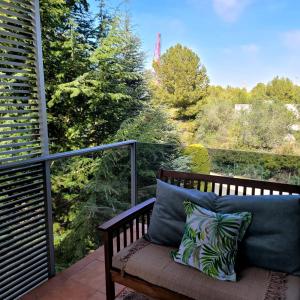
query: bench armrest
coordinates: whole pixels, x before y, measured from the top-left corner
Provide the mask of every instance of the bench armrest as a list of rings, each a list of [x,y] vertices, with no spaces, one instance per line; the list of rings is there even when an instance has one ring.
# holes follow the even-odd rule
[[[104,246],[105,265],[106,287],[107,292],[111,295],[115,294],[114,286],[111,275],[112,265],[112,258],[115,252],[119,252],[123,248],[134,242],[134,240],[140,238],[139,230],[140,222],[141,220],[142,224],[142,234],[146,233],[145,232],[145,218],[147,221],[147,229],[150,222],[150,215],[154,204],[156,199],[152,198],[125,211],[106,222],[98,227],[101,234],[101,239]],[[135,221],[137,231],[134,239],[133,229],[133,225]],[[122,232],[123,242],[121,246],[121,231]],[[127,238],[128,233],[129,233],[129,237]]]
[[[120,228],[125,225],[129,222],[142,215],[147,213],[148,211],[152,210],[154,203],[156,199],[155,198],[151,198],[151,199],[145,201],[123,212],[106,222],[99,226],[98,229],[102,232],[113,231],[116,229]]]

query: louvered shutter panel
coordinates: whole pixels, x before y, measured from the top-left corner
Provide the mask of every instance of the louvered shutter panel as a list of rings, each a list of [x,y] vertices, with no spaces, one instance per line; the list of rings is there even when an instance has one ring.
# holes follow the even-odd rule
[[[48,155],[48,147],[42,57],[38,0],[0,0],[0,299],[15,299],[47,279],[54,274],[53,245],[49,165],[46,161],[31,162],[31,158],[42,157]]]
[[[43,74],[39,74],[41,60],[39,56],[39,36],[36,19],[35,6],[35,1],[23,0],[0,0],[0,89],[0,116],[1,120],[0,129],[0,163],[7,163],[32,158],[41,155],[43,150],[43,144],[46,138],[43,134],[44,111],[43,106],[44,97],[42,89],[43,85],[39,77]]]

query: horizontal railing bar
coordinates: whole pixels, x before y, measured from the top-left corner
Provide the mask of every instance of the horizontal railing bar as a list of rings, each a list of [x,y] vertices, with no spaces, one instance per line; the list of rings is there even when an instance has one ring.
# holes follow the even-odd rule
[[[0,232],[1,235],[6,235],[3,238],[4,241],[8,236],[9,238],[12,236],[20,233],[24,230],[28,230],[26,229],[29,228],[36,226],[36,224],[44,224],[45,222],[45,217],[43,216],[39,216],[39,217],[25,221],[26,222],[19,223],[13,227],[9,226],[11,227],[6,228]]]
[[[31,100],[31,97],[29,96],[6,96],[0,95],[0,100],[27,100],[25,101]],[[34,100],[36,100],[35,98]]]
[[[25,69],[18,69],[6,68],[0,67],[0,72],[7,73],[18,73],[29,74],[33,72]]]
[[[0,34],[2,36],[10,37],[22,40],[27,40],[32,43],[33,42],[33,38],[34,37],[23,34],[18,33],[18,34],[5,30],[0,30]],[[25,47],[33,48],[33,45],[27,44],[23,42],[20,43]],[[2,25],[0,22],[0,28],[6,29],[1,26]],[[0,10],[1,12],[1,7]]]
[[[8,283],[15,281],[13,282],[16,283],[16,279],[17,279],[21,276],[27,273],[29,273],[29,271],[33,269],[44,268],[40,266],[42,266],[46,263],[47,259],[44,254],[40,254],[37,258],[41,260],[40,261],[36,261],[36,259],[32,259],[34,260],[28,262],[22,266],[22,265],[17,267],[6,273],[3,277],[4,278],[0,278],[0,289],[2,285],[5,288],[10,286],[11,284]]]
[[[6,197],[0,201],[6,202],[7,201],[16,199],[20,197],[28,195],[34,193],[38,191],[40,191],[44,188],[42,187],[43,186],[39,187],[29,190],[27,190],[23,192]],[[1,223],[0,225],[1,227]]]
[[[6,86],[21,87],[28,87],[32,89],[33,87],[27,83],[20,83],[6,82],[2,82],[4,81],[0,82],[0,86]]]
[[[41,276],[44,272],[46,275],[47,269],[48,271],[47,264],[46,262],[45,264],[40,267],[39,267],[25,275],[24,275],[16,280],[10,284],[11,287],[13,287],[13,290],[17,291],[20,285],[21,287],[22,285],[22,284],[30,282],[30,281],[36,277]],[[11,291],[9,290],[4,293],[2,292],[4,289],[0,290],[0,294],[1,292],[3,293],[2,295],[6,300],[6,296],[10,294]],[[6,290],[9,285],[5,286],[5,290]],[[41,271],[37,272],[37,271],[41,269],[42,269]],[[30,276],[29,277],[29,278],[26,277]]]
[[[14,104],[22,103],[35,105],[39,102],[38,101],[36,94],[35,96],[36,92],[33,93],[30,93],[30,95],[22,95],[4,96],[0,96],[0,102],[2,102],[1,107],[3,104],[10,104],[12,103],[7,103],[3,101],[5,100],[17,100],[21,102],[16,103]],[[13,94],[17,94],[19,93],[15,93]],[[5,105],[7,106],[9,105]]]
[[[32,170],[32,169],[36,170],[38,167],[38,170],[42,171],[44,169],[40,168],[42,167],[42,165],[41,163],[38,163],[27,166],[19,166],[13,169],[6,170],[5,172],[0,172],[0,176],[5,176],[10,174],[14,174],[18,172],[23,172],[27,170]],[[31,174],[29,173],[28,173],[29,175]]]
[[[45,228],[46,230],[45,225],[46,225],[45,223],[41,225],[43,226],[38,226],[38,225],[34,227],[34,229],[28,232],[22,233],[18,235],[16,235],[11,239],[5,242],[1,241],[1,247],[4,248],[9,246],[10,248],[12,244],[13,245],[14,245],[19,242],[24,240],[25,239],[30,237],[34,234],[41,233],[46,233]]]
[[[22,286],[22,287],[17,289],[14,293],[9,295],[9,296],[5,299],[10,300],[18,299],[25,294],[30,290],[44,282],[46,282],[48,278],[48,274],[44,274],[46,275],[41,276],[36,279],[32,280],[26,285]]]
[[[23,62],[19,62],[4,60],[0,60],[0,64],[2,65],[15,66],[27,68],[33,69],[36,67],[32,64],[25,63]]]
[[[28,206],[32,205],[29,203],[28,205],[26,202],[31,200],[35,200],[33,202],[37,200],[37,202],[42,202],[46,199],[44,199],[44,194],[41,192],[38,193],[33,195],[27,196],[23,198],[15,200],[16,201],[5,202],[5,198],[2,205],[1,206],[1,210],[6,210],[4,209],[11,210],[19,209],[19,207],[23,205]],[[7,231],[10,231],[15,229],[8,228]],[[0,230],[0,232],[2,235],[4,231],[6,232],[5,230],[3,231]],[[0,214],[4,214],[1,212],[0,210]],[[20,206],[15,206],[18,205]]]
[[[33,94],[32,90],[28,90],[12,89],[0,89],[0,93],[11,94]],[[0,100],[2,99],[4,98],[0,98]]]
[[[23,245],[27,243],[30,243],[36,239],[43,238],[45,239],[46,238],[46,234],[45,230],[40,232],[39,232],[24,239],[20,242],[4,249],[0,250],[0,253],[1,257],[4,253],[8,253],[12,250],[18,248]]]
[[[28,178],[21,180],[12,182],[2,185],[0,185],[0,191],[1,189],[3,190],[10,187],[22,185],[26,183],[29,183],[43,178],[43,175],[41,173],[36,176],[35,177],[31,176]],[[6,193],[10,191],[9,189],[4,192]]]
[[[1,114],[5,115],[10,113],[11,114],[22,114],[20,115],[27,114],[33,114],[30,116],[37,116],[38,109],[30,109],[26,110],[0,110],[0,114]],[[0,134],[3,134],[1,131]]]
[[[33,18],[31,14],[28,13],[28,15],[30,15],[30,17],[28,17],[23,14],[17,13],[10,10],[5,9],[1,8],[0,7],[0,12],[1,12],[5,15],[9,15],[17,17],[21,19],[29,21],[31,24],[33,20]]]
[[[19,133],[23,133],[34,132],[39,131],[39,128],[28,128],[26,129],[18,129],[6,131],[0,131],[0,136],[14,134]]]
[[[2,5],[13,9],[18,10],[24,13],[28,13],[29,14],[33,12],[32,7],[29,7],[28,4],[24,4],[24,3],[21,4],[27,8],[22,7],[9,3],[6,2],[1,0],[0,3]]]
[[[20,108],[33,107],[37,107],[39,106],[38,103],[2,103],[0,102],[0,107],[2,108],[2,109],[6,107],[13,108]],[[0,97],[0,101],[3,100]],[[16,99],[14,100],[19,100],[17,99]]]
[[[0,21],[7,22],[5,23],[10,23],[23,26],[31,28],[30,29],[32,33],[33,28],[32,24],[28,23],[30,22],[20,20],[15,18],[10,18],[6,16],[2,16],[4,15],[0,16]],[[15,26],[18,31],[18,29],[22,29],[25,30],[21,27],[19,27]],[[1,5],[1,0],[0,3]]]
[[[32,269],[35,269],[36,267],[40,267],[45,264],[47,260],[47,256],[46,253],[41,253],[43,254],[40,254],[35,258],[33,260],[28,262],[23,265],[17,267],[6,273],[5,276],[0,277],[0,281],[3,286],[5,286],[10,282],[16,279],[25,274]]]
[[[23,8],[24,6],[31,11],[35,8],[35,2],[30,0],[11,0],[12,2],[22,5]]]
[[[19,174],[11,176],[6,176],[10,174],[6,174],[6,175],[5,179],[0,177],[1,189],[10,188],[13,187],[23,185],[23,184],[33,182],[39,179],[43,178],[42,172],[43,173],[42,169],[33,169],[33,171],[29,172],[14,172]],[[7,189],[4,193],[9,193],[9,189]],[[23,186],[24,188],[27,186]],[[2,190],[1,193],[3,192]]]
[[[6,23],[15,23],[12,21],[10,21],[14,19],[5,22],[0,23],[0,28],[3,28],[14,31],[19,32],[27,36],[30,36],[31,39],[33,34],[32,28],[33,27],[29,25],[31,24],[26,25],[22,24],[23,26],[27,26],[30,28],[26,28],[18,26],[19,25],[21,24],[17,23],[15,24],[17,25],[10,25]],[[1,21],[1,17],[0,19]],[[2,20],[3,22],[3,19]]]
[[[38,109],[29,109],[27,110],[0,110],[0,114],[10,114],[8,113],[13,114],[36,114],[38,111]]]
[[[35,144],[39,144],[41,142],[37,140],[35,141],[26,142],[18,143],[8,144],[0,145],[0,149],[16,148],[19,147]],[[1,183],[1,179],[0,181]]]
[[[20,140],[24,140],[36,138],[40,137],[40,134],[32,134],[30,135],[18,136],[12,137],[0,138],[0,142],[7,141]],[[37,138],[36,140],[38,140]]]
[[[127,141],[119,142],[88,148],[77,150],[48,155],[35,158],[26,161],[6,164],[7,165],[0,165],[0,171],[2,170],[11,169],[9,168],[40,162],[53,161],[66,158],[85,155],[97,152],[129,146],[137,142],[134,140],[129,140]]]
[[[20,265],[25,262],[30,261],[36,257],[38,255],[42,253],[44,253],[48,250],[44,247],[41,247],[40,245],[36,246],[21,253],[24,255],[19,254],[18,256],[15,256],[15,260],[14,261],[13,257],[9,259],[9,263],[4,265],[7,267],[3,268],[4,264],[2,265],[0,270],[0,274],[4,274],[8,271],[17,266]],[[18,261],[18,258],[22,258],[20,259]]]
[[[12,44],[14,48],[14,45],[19,47],[19,46],[27,48],[25,47],[28,47],[28,44],[22,41],[18,41],[5,38],[1,37],[0,40],[0,42],[4,44],[9,44],[7,45],[12,46]]]
[[[37,146],[35,147],[23,148],[11,150],[4,151],[0,152],[0,156],[4,155],[8,155],[21,153],[26,152],[30,152],[34,150],[40,149],[41,147],[42,146]]]
[[[0,49],[1,49],[13,52],[23,53],[32,54],[32,55],[34,54],[32,50],[27,49],[23,49],[19,48],[11,47],[0,45]]]
[[[39,122],[34,122],[30,123],[10,123],[2,124],[1,123],[0,128],[8,128],[21,127],[34,126],[39,125]],[[2,144],[0,147],[1,148],[3,148]],[[13,144],[14,146],[17,144]],[[0,105],[1,107],[1,103]]]
[[[34,58],[32,57],[33,58],[26,56],[17,55],[5,53],[0,53],[0,57],[5,58],[10,58],[18,60],[27,61],[29,61],[33,63],[34,62]],[[1,86],[1,82],[0,84]]]
[[[43,212],[44,204],[45,203],[41,203],[37,205],[25,210],[14,213],[8,216],[1,218],[3,219],[2,224],[0,227],[1,229],[6,227],[6,226],[18,223],[20,221],[16,218],[20,216],[22,216],[21,217],[27,214],[32,213],[39,212],[39,211]],[[4,222],[6,223],[3,223]]]
[[[4,162],[8,163],[5,165],[11,164],[6,162],[16,163],[14,162],[19,161],[23,161],[31,159],[34,157],[41,157],[42,152],[40,151],[36,152],[33,152],[29,154],[23,155],[14,156],[7,158],[0,158],[0,164],[2,164]]]
[[[0,78],[2,79],[17,80],[18,80],[30,81],[30,78],[25,76],[16,76],[12,74],[13,75],[2,75],[1,73]]]
[[[35,251],[35,249],[41,248],[46,246],[47,243],[45,239],[43,240],[34,241],[34,242],[30,244],[26,244],[11,252],[5,255],[0,257],[0,264],[1,270],[0,268],[1,271],[3,267],[16,261],[17,259],[22,258],[23,258],[23,252],[25,256],[26,254],[32,252],[30,251]]]
[[[0,93],[11,94],[28,94],[33,95],[31,94],[35,94],[38,92],[35,92],[31,89],[26,90],[24,89],[20,90],[22,89],[14,89],[9,88],[5,89],[0,89]],[[2,97],[1,99],[3,99]]]
[[[3,196],[9,194],[14,194],[13,196],[15,196],[15,194],[13,193],[20,191],[32,188],[32,187],[36,187],[44,184],[43,180],[39,181],[38,181],[31,184],[26,184],[28,185],[19,187],[4,191],[0,192],[0,196]]]
[[[10,161],[11,162],[13,163],[18,161],[18,162],[22,161],[26,159],[30,159],[36,157],[40,157],[42,153],[41,150],[43,149],[40,147],[34,152],[33,152],[26,154],[22,154],[27,152],[23,152],[16,154],[17,155],[7,157],[3,158],[0,157],[0,165],[5,162],[9,162],[7,163],[8,165]]]

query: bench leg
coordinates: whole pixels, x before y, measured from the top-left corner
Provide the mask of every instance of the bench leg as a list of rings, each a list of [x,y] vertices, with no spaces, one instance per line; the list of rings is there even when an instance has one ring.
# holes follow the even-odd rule
[[[107,300],[114,300],[115,298],[115,284],[112,280],[111,269],[112,265],[113,247],[113,237],[111,232],[107,231],[102,233],[102,238],[104,245],[105,265],[105,269],[106,289],[106,296]]]
[[[109,300],[114,300],[115,298],[115,284],[112,280],[110,272],[108,276],[106,276],[106,299]]]

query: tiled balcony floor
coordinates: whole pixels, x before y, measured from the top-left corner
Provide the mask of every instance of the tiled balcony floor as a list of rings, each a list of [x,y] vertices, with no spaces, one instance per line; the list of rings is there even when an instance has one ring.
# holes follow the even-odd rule
[[[105,280],[104,257],[104,247],[101,247],[69,268],[58,274],[53,278],[33,290],[26,295],[22,297],[22,300],[97,300],[102,300],[106,299],[105,290]],[[123,286],[116,284],[116,295],[123,290]]]

